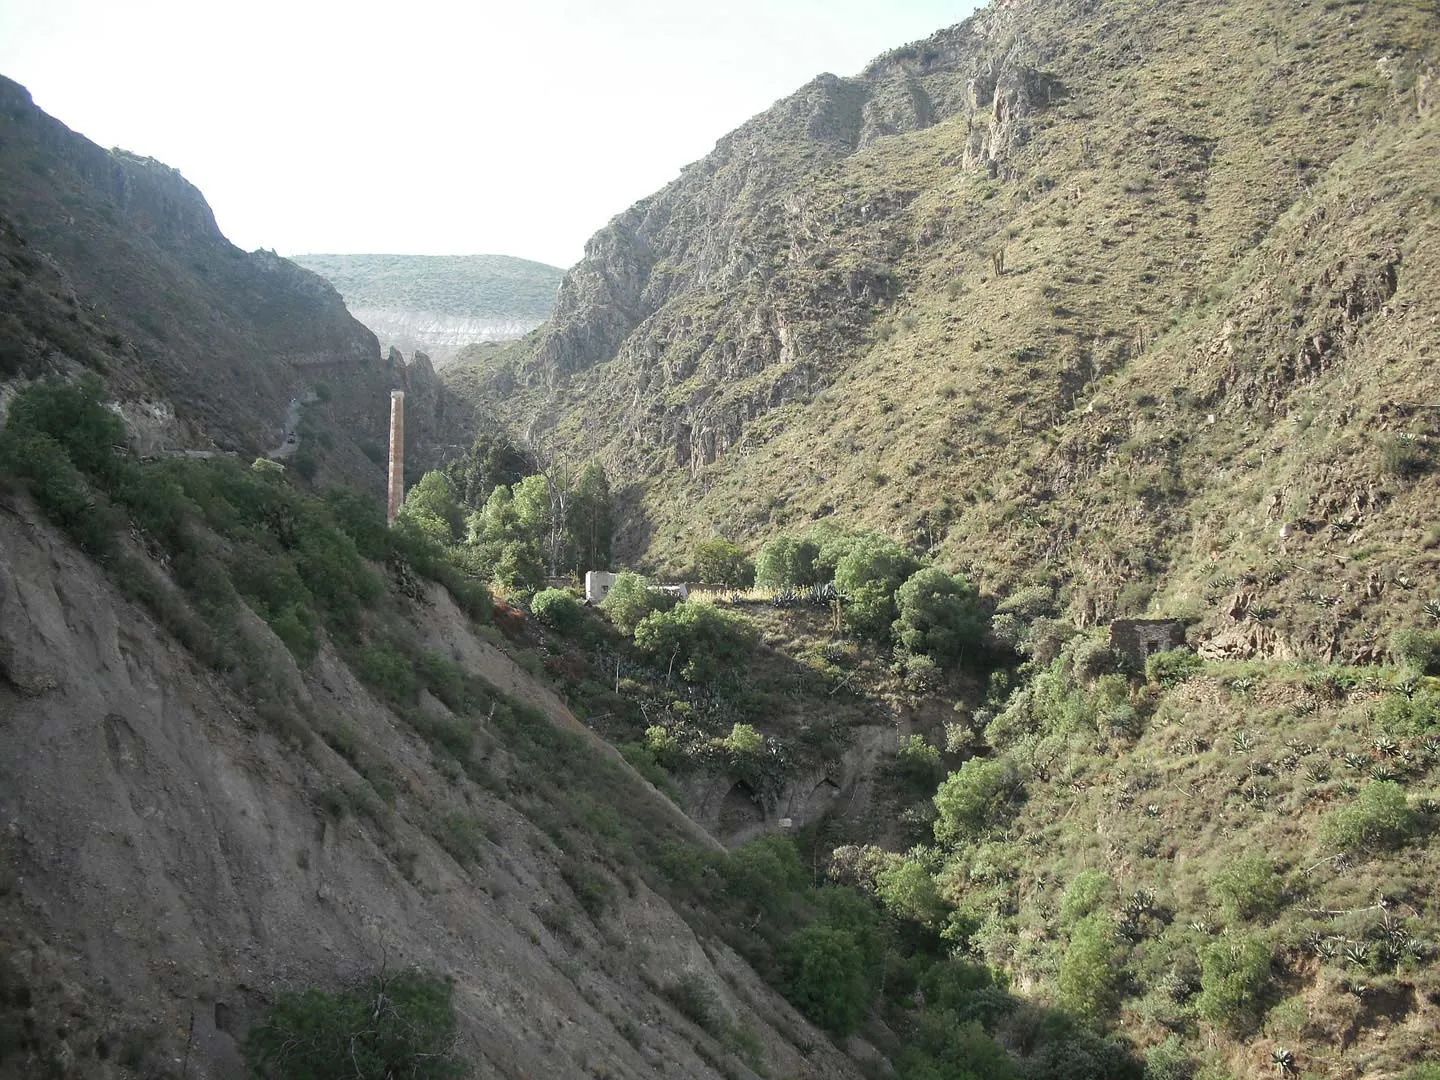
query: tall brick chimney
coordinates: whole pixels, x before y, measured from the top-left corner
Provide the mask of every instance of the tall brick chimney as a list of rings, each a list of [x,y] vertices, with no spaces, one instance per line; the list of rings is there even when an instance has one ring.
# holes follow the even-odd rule
[[[393,526],[404,499],[404,391],[394,390],[391,394],[392,406],[391,410],[388,488],[387,522]]]

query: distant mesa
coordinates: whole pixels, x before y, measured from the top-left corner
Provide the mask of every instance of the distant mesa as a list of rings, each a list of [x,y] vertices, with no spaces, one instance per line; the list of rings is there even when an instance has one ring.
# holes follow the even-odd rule
[[[439,256],[307,254],[292,260],[328,279],[341,294],[350,312],[376,334],[383,348],[393,345],[408,354],[417,351],[427,353],[437,367],[445,365],[467,344],[518,339],[551,317],[563,271],[559,267],[501,255]]]

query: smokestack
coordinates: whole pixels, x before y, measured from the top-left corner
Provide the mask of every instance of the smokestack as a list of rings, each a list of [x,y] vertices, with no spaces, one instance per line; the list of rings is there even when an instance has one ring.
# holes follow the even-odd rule
[[[393,526],[404,499],[404,391],[394,390],[391,394],[392,406],[391,410],[390,433],[387,522]]]

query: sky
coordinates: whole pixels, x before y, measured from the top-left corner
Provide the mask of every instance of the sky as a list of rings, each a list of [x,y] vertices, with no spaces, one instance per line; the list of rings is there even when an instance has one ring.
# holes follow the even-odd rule
[[[303,253],[507,254],[568,267],[580,258],[585,240],[616,214],[676,177],[684,165],[705,155],[720,137],[822,72],[854,75],[877,55],[965,19],[976,0],[590,0],[519,0],[496,2],[269,0],[0,0],[0,73],[25,85],[41,108],[102,146],[118,146],[171,164],[205,194],[224,233],[240,247]]]

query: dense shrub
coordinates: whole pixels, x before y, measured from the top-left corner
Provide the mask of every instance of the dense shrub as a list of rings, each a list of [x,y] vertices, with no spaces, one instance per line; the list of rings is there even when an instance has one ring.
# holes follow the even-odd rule
[[[804,883],[806,875],[795,846],[787,837],[771,835],[749,842],[736,849],[720,866],[728,894],[748,907],[762,911],[774,911],[788,904],[790,895]]]
[[[891,631],[899,645],[912,653],[927,655],[941,664],[958,660],[968,651],[978,648],[985,630],[985,617],[976,592],[963,577],[953,576],[935,566],[919,570],[908,578],[895,592],[895,603],[898,614]]]
[[[1240,1033],[1252,1030],[1259,1016],[1263,996],[1269,984],[1272,948],[1256,938],[1238,937],[1211,943],[1200,950],[1201,974],[1201,991],[1196,1000],[1197,1010],[1201,1017],[1216,1025]]]
[[[1070,926],[1103,909],[1111,907],[1118,899],[1118,890],[1109,875],[1100,870],[1090,869],[1081,871],[1071,882],[1062,897],[1059,910],[1059,920],[1062,925]]]
[[[950,1010],[927,1008],[921,1015],[912,1036],[897,1061],[897,1074],[901,1080],[1010,1080],[1018,1074],[1014,1062],[977,1021],[962,1019]]]
[[[1260,853],[1238,856],[1224,864],[1215,874],[1210,883],[1209,891],[1220,906],[1227,919],[1253,919],[1273,914],[1279,907],[1284,894],[1284,883],[1271,860]]]
[[[673,602],[667,595],[650,590],[648,580],[632,572],[624,572],[619,574],[600,606],[618,628],[626,634],[633,634],[638,624],[651,613],[672,606]]]
[[[697,544],[694,555],[696,577],[702,583],[729,586],[735,588],[748,588],[754,583],[756,570],[754,565],[743,548],[728,540],[718,538]]]
[[[1068,1012],[1085,1019],[1100,1019],[1110,1015],[1118,1004],[1122,972],[1114,920],[1106,912],[1096,912],[1080,920],[1073,929],[1070,942],[1062,959],[1057,979],[1057,1002]]]
[[[1399,734],[1416,735],[1440,729],[1440,689],[1421,688],[1409,695],[1396,692],[1385,695],[1374,709],[1374,719],[1386,731]]]
[[[816,1023],[837,1035],[845,1035],[855,1030],[868,1009],[872,992],[863,950],[852,933],[821,925],[812,925],[791,936],[781,952],[782,981],[787,998]]]
[[[579,627],[584,616],[583,610],[578,600],[568,590],[552,588],[539,591],[531,600],[531,610],[536,619],[543,624],[565,634],[572,633]]]
[[[855,632],[877,638],[886,638],[898,614],[895,603],[896,590],[919,568],[918,560],[894,542],[881,537],[866,536],[855,541],[836,565],[834,578],[837,590],[845,597],[845,621]]]
[[[654,660],[678,672],[685,681],[692,683],[710,682],[722,673],[734,668],[753,655],[758,640],[752,625],[741,616],[722,611],[709,604],[685,601],[669,611],[650,613],[635,626],[634,635],[635,644]]]
[[[933,800],[939,814],[933,829],[937,840],[946,843],[975,837],[1000,818],[1008,808],[1018,788],[1018,774],[1012,762],[1006,757],[992,759],[972,758],[942,783]]]
[[[1413,833],[1415,816],[1408,807],[1404,790],[1399,784],[1389,780],[1369,783],[1353,802],[1331,812],[1321,830],[1322,841],[1327,845],[1347,850],[1397,847]]]
[[[920,863],[910,858],[899,858],[877,875],[877,895],[888,910],[897,917],[928,927],[939,927],[948,910],[940,896],[933,877]]]
[[[248,1035],[244,1047],[246,1060],[255,1076],[265,1080],[442,1080],[464,1076],[468,1067],[454,1055],[455,1023],[450,983],[432,975],[416,971],[375,977],[337,993],[309,990],[282,994]]]
[[[1391,637],[1390,648],[1391,655],[1397,663],[1419,674],[1440,674],[1440,631],[1429,632],[1413,628],[1398,631]]]
[[[1203,670],[1203,661],[1191,650],[1184,648],[1178,648],[1153,654],[1145,660],[1145,675],[1148,682],[1170,687],[1185,681]]]
[[[819,550],[818,545],[808,539],[783,535],[773,539],[762,546],[755,559],[755,585],[759,588],[775,590],[791,587],[803,587],[819,583],[816,579],[815,560]]]
[[[1398,434],[1383,440],[1380,450],[1381,467],[1382,473],[1402,479],[1414,479],[1424,475],[1434,467],[1434,459],[1427,445],[1414,437],[1406,434]]]

